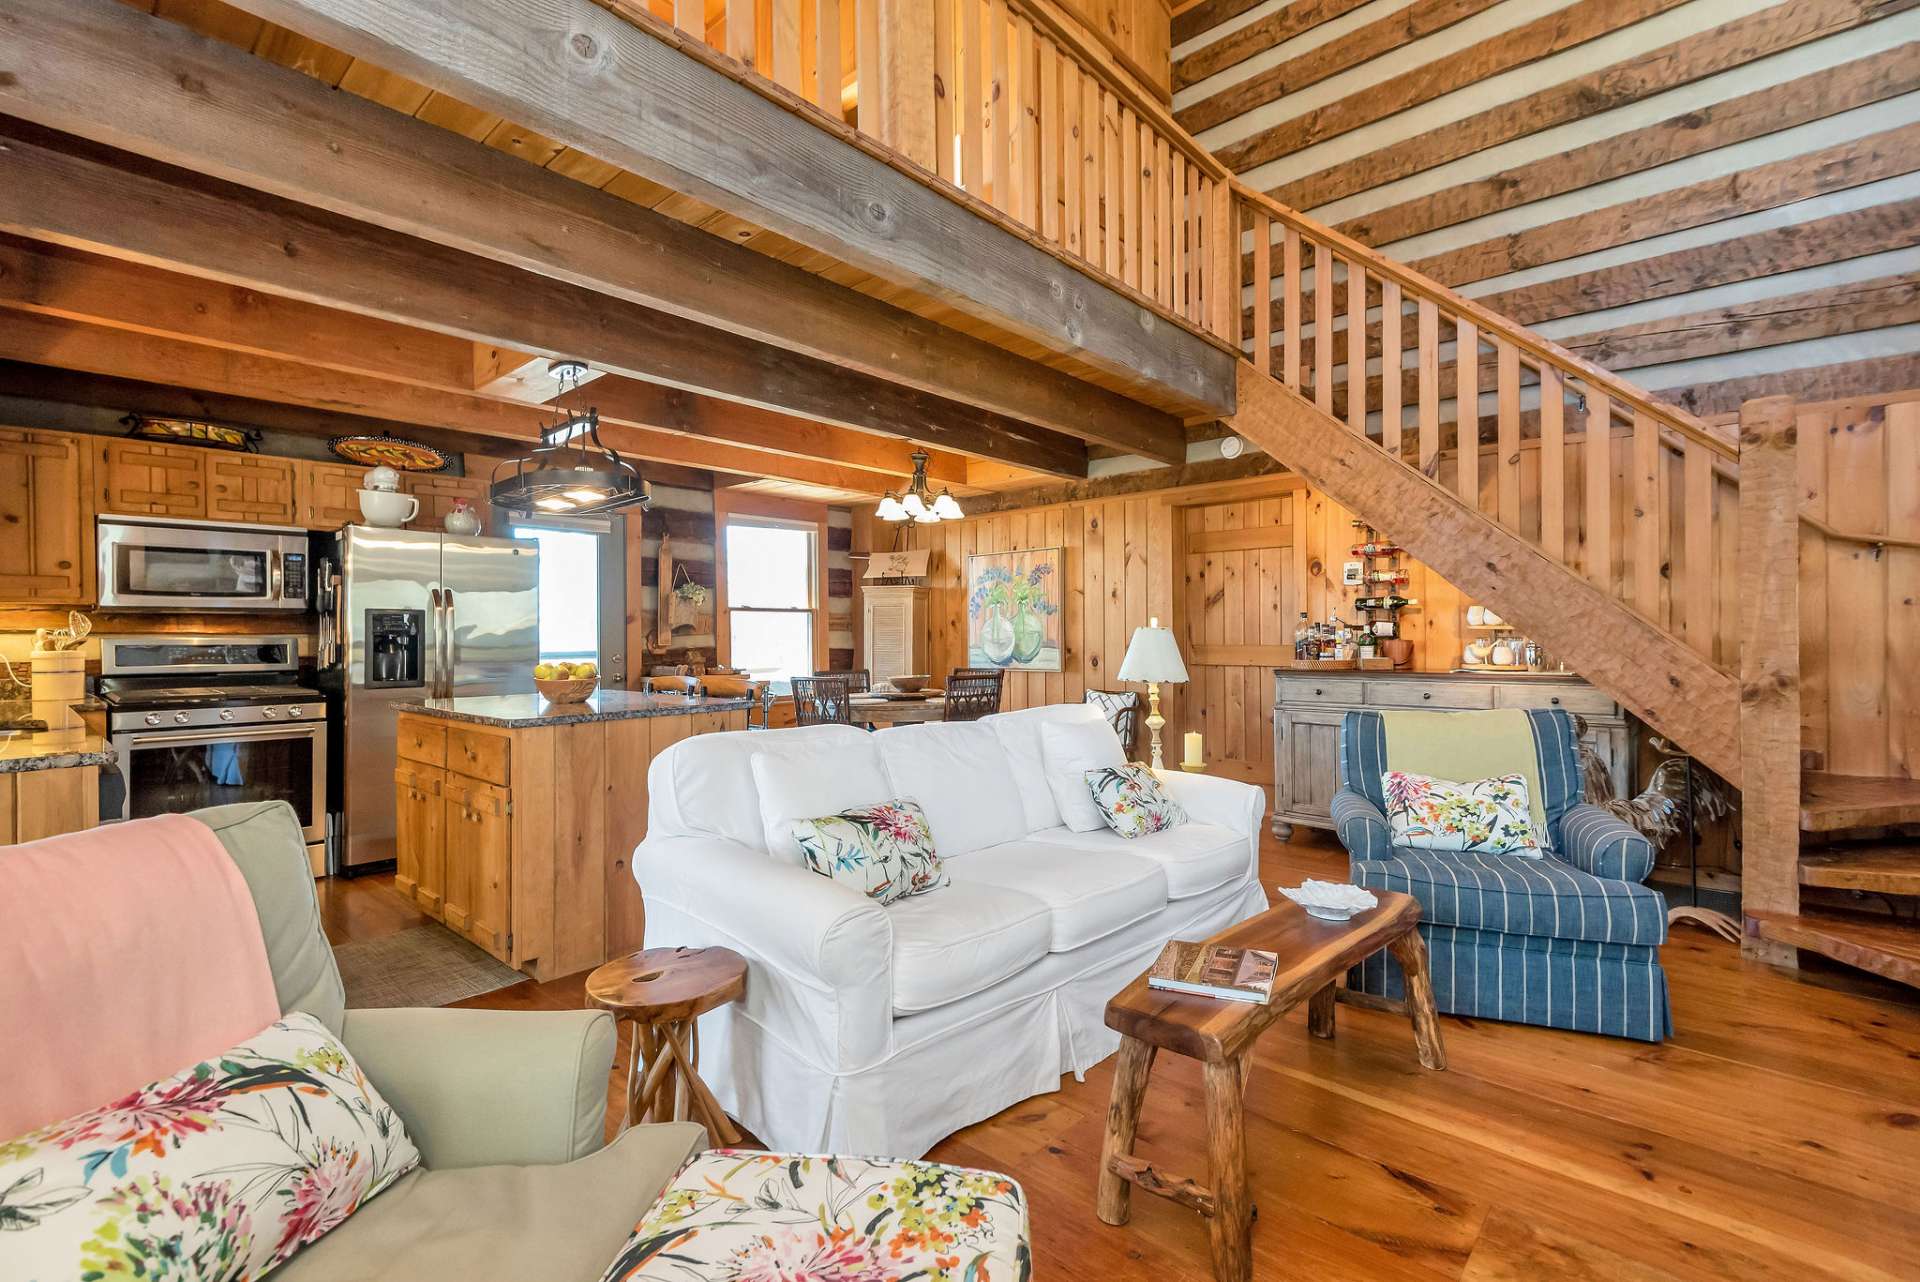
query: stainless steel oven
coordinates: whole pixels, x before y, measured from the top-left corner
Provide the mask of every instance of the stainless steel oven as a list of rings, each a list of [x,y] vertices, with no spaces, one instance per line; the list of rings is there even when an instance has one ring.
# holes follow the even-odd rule
[[[114,609],[166,609],[196,612],[219,610],[306,610],[309,604],[308,541],[305,531],[296,527],[264,526],[140,516],[101,515],[97,521],[99,606]]]
[[[326,839],[327,723],[325,700],[318,691],[298,685],[299,639],[292,636],[263,637],[155,635],[104,638],[100,695],[107,704],[111,747],[125,788],[118,818],[131,819],[240,802],[282,800],[291,804],[310,849],[321,853]]]

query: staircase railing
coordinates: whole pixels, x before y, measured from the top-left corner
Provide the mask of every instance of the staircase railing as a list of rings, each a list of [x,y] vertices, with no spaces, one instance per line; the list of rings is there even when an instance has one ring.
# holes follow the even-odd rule
[[[1250,246],[1240,265],[1248,296],[1235,337],[1248,359],[1402,462],[1419,469],[1472,507],[1724,667],[1738,662],[1738,607],[1733,585],[1738,533],[1737,446],[1730,435],[1417,273],[1237,182],[1235,200]]]

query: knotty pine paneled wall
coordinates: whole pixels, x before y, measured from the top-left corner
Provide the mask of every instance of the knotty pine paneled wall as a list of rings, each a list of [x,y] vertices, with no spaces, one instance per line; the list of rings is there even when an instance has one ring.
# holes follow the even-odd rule
[[[1721,414],[1753,396],[1781,394],[1819,401],[1920,386],[1920,5],[1905,0],[1199,0],[1173,18],[1176,117],[1248,183],[1701,414]]]
[[[1270,786],[1272,771],[1271,668],[1290,651],[1299,609],[1320,620],[1333,611],[1352,618],[1351,600],[1361,591],[1340,585],[1341,564],[1356,539],[1349,511],[1291,477],[1233,489],[1232,493],[1167,491],[1015,511],[933,526],[890,526],[867,517],[867,548],[930,548],[930,666],[937,679],[966,662],[966,559],[973,554],[1046,547],[1063,548],[1061,614],[1065,650],[1062,673],[1009,673],[1004,706],[1011,709],[1082,699],[1087,689],[1141,689],[1115,679],[1133,630],[1155,615],[1179,630],[1192,681],[1162,691],[1170,745],[1187,729],[1204,732],[1210,772]],[[1412,580],[1406,593],[1423,604],[1403,617],[1419,669],[1445,671],[1459,658],[1465,601],[1453,586],[1407,557]]]

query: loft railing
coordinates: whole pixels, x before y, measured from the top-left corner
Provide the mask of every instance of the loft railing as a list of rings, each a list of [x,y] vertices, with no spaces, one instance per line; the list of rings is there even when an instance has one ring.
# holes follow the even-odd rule
[[[1194,329],[1232,342],[1238,286],[1230,172],[1197,143],[1078,25],[1038,0],[598,0],[638,25],[670,24],[680,40],[699,41],[783,89],[795,100],[878,143],[1059,255]]]
[[[598,0],[608,8],[677,42],[703,44],[780,89],[793,109],[884,146],[892,162],[1181,322],[1239,348],[1247,359],[1546,555],[1723,665],[1735,661],[1739,614],[1732,586],[1738,524],[1737,454],[1732,437],[1398,263],[1242,185],[1085,33],[1042,0]]]
[[[1249,242],[1240,267],[1249,293],[1233,338],[1254,364],[1553,559],[1722,664],[1733,664],[1738,648],[1738,608],[1733,589],[1738,533],[1737,447],[1729,435],[1388,258],[1236,182],[1236,206]]]

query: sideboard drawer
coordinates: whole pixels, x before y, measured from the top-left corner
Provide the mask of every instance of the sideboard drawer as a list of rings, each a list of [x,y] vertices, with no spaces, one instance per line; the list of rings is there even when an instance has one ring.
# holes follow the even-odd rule
[[[507,735],[451,726],[447,734],[447,768],[473,778],[504,786],[511,782],[509,772],[509,740]]]
[[[446,762],[446,727],[444,722],[421,716],[403,714],[397,720],[397,757],[432,766],[444,766]]]
[[[1508,708],[1546,709],[1558,708],[1586,716],[1612,717],[1620,715],[1618,705],[1608,695],[1595,689],[1561,684],[1545,685],[1534,688],[1516,683],[1496,686],[1496,706]]]
[[[1444,709],[1487,709],[1493,706],[1493,687],[1483,683],[1405,682],[1380,680],[1370,683],[1367,691],[1368,703],[1380,706]]]
[[[1365,700],[1365,684],[1362,680],[1329,678],[1314,675],[1310,676],[1290,676],[1276,680],[1276,703],[1361,705]]]

